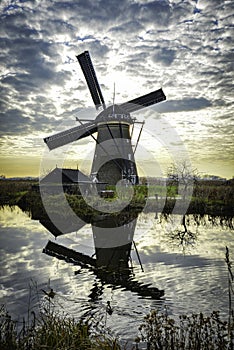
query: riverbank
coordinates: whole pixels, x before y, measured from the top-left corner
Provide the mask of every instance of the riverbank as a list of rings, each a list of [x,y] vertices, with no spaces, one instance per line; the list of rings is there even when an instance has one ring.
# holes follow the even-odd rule
[[[177,195],[176,186],[170,183],[167,187],[158,185],[149,187],[143,185],[134,187],[134,195],[130,203],[126,206],[125,211],[140,212],[144,209],[144,212],[161,212],[167,214],[173,213],[178,214],[194,214],[224,216],[234,216],[234,181],[222,183],[200,181],[194,185],[192,196],[185,201],[180,195]],[[38,189],[36,181],[22,180],[13,181],[11,180],[0,180],[0,205],[18,205],[25,210],[31,210],[34,214],[33,216],[43,215],[44,209],[39,191],[34,191],[35,187]],[[98,204],[91,201],[89,206],[80,194],[69,194],[65,194],[68,203],[78,216],[94,216],[100,213],[98,210]],[[50,193],[46,196],[49,203],[50,207],[54,207],[54,211],[61,212],[58,203],[59,193]],[[116,198],[116,196],[113,198],[105,198],[107,212]],[[97,208],[95,211],[93,207]]]

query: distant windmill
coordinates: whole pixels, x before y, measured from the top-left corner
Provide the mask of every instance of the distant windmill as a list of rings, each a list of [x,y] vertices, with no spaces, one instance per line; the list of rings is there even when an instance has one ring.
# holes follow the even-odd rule
[[[162,89],[160,89],[119,105],[114,104],[106,108],[104,100],[95,72],[88,50],[77,56],[77,57],[85,78],[94,103],[97,110],[102,109],[94,121],[83,122],[77,119],[81,125],[45,138],[44,141],[51,150],[83,138],[90,136],[96,141],[96,147],[93,160],[91,172],[91,176],[95,177],[99,181],[115,185],[120,180],[127,180],[134,184],[138,184],[138,175],[134,157],[135,152],[132,146],[130,130],[130,126],[137,122],[136,119],[131,117],[130,113],[134,112],[141,109],[162,101],[166,99]],[[98,134],[94,138],[94,133]]]

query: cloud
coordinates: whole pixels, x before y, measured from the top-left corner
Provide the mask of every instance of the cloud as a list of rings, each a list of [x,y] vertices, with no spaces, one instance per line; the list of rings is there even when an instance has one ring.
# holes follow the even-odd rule
[[[168,1],[154,1],[147,3],[135,4],[130,7],[131,15],[134,15],[134,17],[138,18],[145,26],[153,24],[155,28],[156,27],[166,27],[169,25],[171,13],[171,7]]]
[[[134,20],[130,21],[124,22],[120,24],[109,29],[109,31],[112,35],[113,33],[117,35],[125,34],[123,35],[134,33],[139,31],[145,28],[144,27],[138,20]]]
[[[170,66],[174,60],[176,56],[176,51],[174,50],[169,49],[165,48],[160,48],[162,49],[156,49],[157,52],[152,56],[153,62],[157,63],[155,64],[161,63],[165,66]]]
[[[30,131],[30,120],[28,117],[24,117],[21,110],[17,109],[9,109],[7,113],[7,120],[5,117],[4,113],[0,113],[1,135],[6,135],[10,133],[10,135],[14,129],[14,135],[15,133],[24,134],[28,134]]]
[[[187,98],[175,100],[172,100],[166,101],[161,104],[157,105],[153,108],[159,112],[166,113],[178,112],[187,111],[194,111],[206,108],[212,106],[211,102],[205,98],[201,97],[202,98]]]
[[[174,120],[180,128],[180,113],[198,111],[203,115],[207,112],[212,123],[217,117],[217,110],[220,116],[229,115],[233,109],[233,50],[232,46],[233,36],[232,14],[234,7],[233,2],[223,1],[159,0],[155,1],[127,0],[112,1],[102,0],[97,1],[83,0],[76,2],[71,0],[55,1],[13,1],[3,0],[0,5],[1,82],[1,135],[38,135],[38,133],[52,133],[63,120],[65,115],[72,119],[74,109],[92,105],[92,101],[75,55],[89,49],[106,101],[112,101],[114,80],[118,87],[118,100],[122,102],[156,89],[162,86],[167,97],[167,101],[154,107],[155,111],[162,113],[175,113]],[[222,131],[216,130],[223,136]]]

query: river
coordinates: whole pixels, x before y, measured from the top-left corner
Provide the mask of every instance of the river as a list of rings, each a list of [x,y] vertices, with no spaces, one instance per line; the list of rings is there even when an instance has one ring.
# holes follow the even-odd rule
[[[1,267],[0,278],[0,303],[5,305],[13,318],[21,321],[36,304],[44,300],[46,291],[52,287],[56,294],[53,301],[62,312],[78,318],[83,315],[91,315],[97,322],[99,326],[105,325],[113,335],[118,337],[124,341],[133,341],[138,333],[138,327],[143,321],[144,316],[153,309],[166,310],[170,315],[177,317],[182,314],[200,313],[209,314],[214,310],[220,310],[222,318],[228,319],[228,272],[225,260],[225,247],[229,246],[230,258],[234,258],[234,250],[233,229],[220,223],[219,218],[213,222],[207,216],[196,223],[191,215],[188,227],[190,233],[183,236],[178,234],[176,230],[182,220],[177,216],[171,216],[167,219],[159,215],[141,213],[138,218],[134,235],[134,240],[138,251],[132,247],[131,254],[132,265],[131,274],[131,280],[152,286],[164,291],[164,296],[155,299],[148,296],[144,296],[121,285],[104,282],[91,270],[56,258],[43,253],[43,249],[49,240],[91,256],[95,253],[91,225],[87,224],[77,232],[73,232],[56,238],[37,220],[33,220],[19,208],[6,206],[0,210],[0,261]],[[113,312],[110,314],[106,312],[107,301],[109,301]]]

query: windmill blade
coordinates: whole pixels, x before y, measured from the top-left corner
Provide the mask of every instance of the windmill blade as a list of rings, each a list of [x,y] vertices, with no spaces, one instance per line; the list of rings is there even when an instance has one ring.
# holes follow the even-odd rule
[[[97,127],[96,122],[89,122],[91,123],[86,123],[81,125],[62,132],[56,134],[48,137],[44,138],[44,141],[47,145],[50,150],[57,148],[77,140],[81,139],[90,135],[91,135],[97,131]]]
[[[124,109],[126,111],[124,112],[130,113],[149,106],[160,102],[166,100],[166,97],[162,89],[160,89],[155,91],[137,98],[120,105],[120,107]]]
[[[78,60],[84,75],[90,91],[92,98],[97,110],[102,106],[104,110],[106,108],[103,96],[97,79],[93,65],[88,51],[86,51],[81,54],[77,56],[76,56]]]

